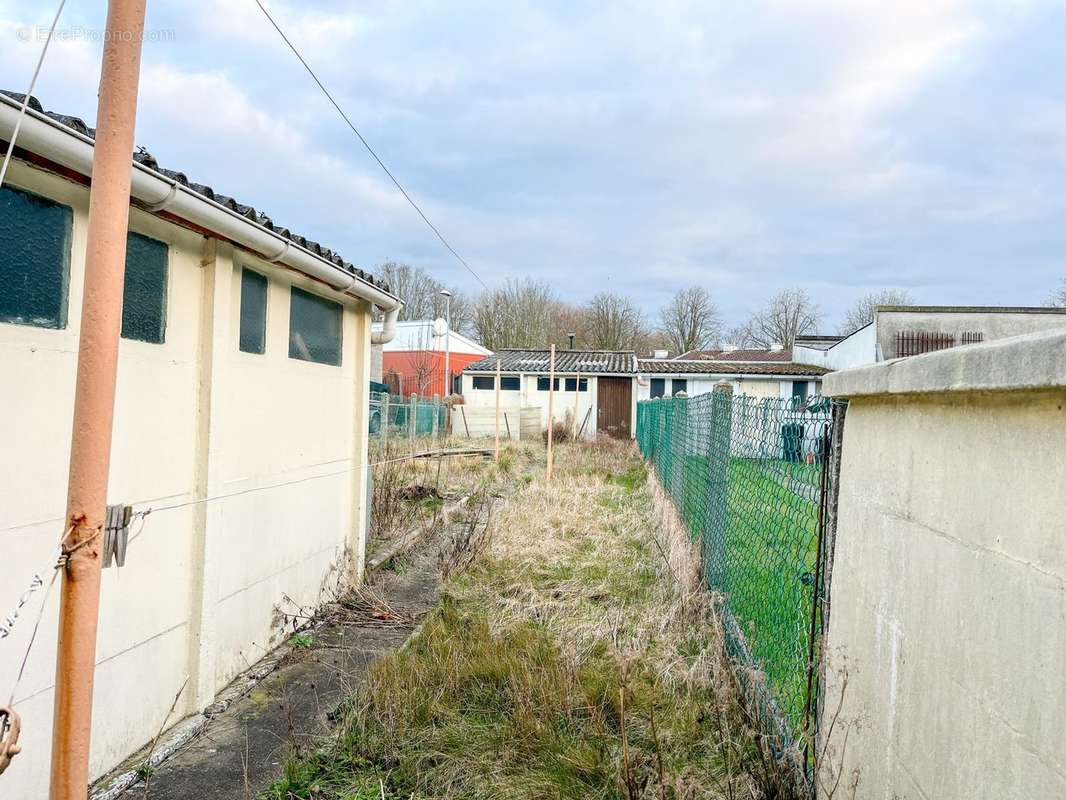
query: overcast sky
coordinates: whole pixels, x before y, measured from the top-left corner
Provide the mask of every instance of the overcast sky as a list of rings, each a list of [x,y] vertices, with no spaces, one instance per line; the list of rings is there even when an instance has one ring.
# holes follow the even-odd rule
[[[271,0],[267,4],[380,155],[488,285],[527,275],[550,280],[564,298],[579,302],[602,288],[631,294],[650,315],[676,289],[696,282],[712,290],[728,323],[739,322],[775,289],[802,284],[820,301],[826,330],[835,327],[848,304],[871,287],[904,286],[922,303],[1039,305],[1066,269],[1066,8],[1062,3],[1012,2],[703,2],[304,2]],[[433,238],[297,64],[251,0],[150,0],[136,139],[160,161],[270,214],[276,221],[327,245],[367,268],[389,257],[424,266],[444,282],[474,291],[479,285]],[[95,120],[103,1],[70,0],[36,92],[46,108]],[[0,86],[23,92],[40,46],[24,27],[49,24],[54,3],[0,1]]]

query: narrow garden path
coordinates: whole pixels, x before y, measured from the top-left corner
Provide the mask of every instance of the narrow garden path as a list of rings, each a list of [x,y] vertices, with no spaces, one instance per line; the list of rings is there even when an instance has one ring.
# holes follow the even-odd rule
[[[345,702],[333,734],[294,755],[284,767],[284,776],[262,795],[273,800],[417,798],[759,798],[752,774],[759,752],[746,732],[708,607],[695,554],[685,534],[668,519],[657,519],[644,467],[630,443],[600,442],[559,447],[554,481],[547,483],[541,472],[513,467],[531,452],[509,449],[500,466],[501,477],[513,471],[514,477],[492,505],[489,525],[463,529],[442,547],[440,601],[405,647],[377,660]]]

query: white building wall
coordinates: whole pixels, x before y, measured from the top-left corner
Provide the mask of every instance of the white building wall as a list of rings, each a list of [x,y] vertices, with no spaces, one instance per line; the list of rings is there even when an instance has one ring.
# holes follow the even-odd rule
[[[314,602],[323,579],[348,545],[362,552],[364,469],[352,470],[365,456],[368,308],[353,300],[344,311],[343,365],[332,367],[288,359],[288,286],[294,282],[313,292],[318,284],[220,245],[217,251],[200,235],[132,209],[131,229],[170,244],[166,330],[162,345],[121,339],[108,502],[155,508],[129,549],[125,568],[104,570],[95,679],[91,774],[98,776],[153,737],[187,675],[191,681],[179,702],[175,719],[204,707],[234,675],[262,657],[280,633],[271,627],[273,608],[287,594],[298,602]],[[66,328],[58,330],[0,323],[0,435],[7,457],[0,461],[0,539],[7,579],[0,586],[0,607],[7,613],[36,572],[48,579],[62,533],[83,280],[88,194],[86,187],[12,163],[10,183],[72,206],[73,220]],[[2,797],[44,797],[47,793],[59,592],[52,593],[14,705],[23,717],[22,753],[3,777]],[[266,355],[238,352],[240,263],[248,263],[270,278]],[[11,687],[41,598],[37,593],[0,651],[0,686]],[[203,504],[203,498],[340,471],[346,473]]]
[[[845,422],[827,640],[826,693],[819,732],[832,734],[822,780],[832,786],[835,772],[859,783],[847,795],[862,800],[893,798],[1066,798],[1066,752],[1061,734],[1066,713],[1066,555],[1061,487],[1066,485],[1066,333],[1043,333],[952,349],[829,376],[827,393],[850,400]]]
[[[568,376],[559,375],[560,390],[555,393],[553,403],[553,416],[556,421],[564,421],[569,413],[572,418],[576,415],[578,429],[584,424],[584,438],[594,438],[596,434],[597,412],[597,376],[583,376],[587,381],[587,390],[578,392],[565,391],[565,377],[575,378],[572,374]],[[548,429],[548,391],[540,391],[537,387],[537,375],[520,375],[521,390],[511,391],[501,391],[500,407],[513,408],[535,408],[539,411],[542,429]],[[475,408],[496,407],[495,390],[477,390],[473,388],[473,375],[464,372],[462,382],[465,404]]]
[[[651,378],[666,378],[666,397],[673,394],[673,378],[687,378],[688,386],[687,395],[692,397],[713,391],[714,385],[723,379],[729,381],[733,387],[734,394],[743,394],[755,397],[780,397],[787,398],[792,396],[792,378],[784,379],[760,377],[742,377],[727,375],[712,377],[696,377],[677,374],[672,376],[668,375],[642,376],[636,385],[636,396],[637,402],[651,398]],[[819,380],[808,380],[808,393],[810,397],[818,392],[820,384]]]
[[[882,360],[877,351],[877,323],[876,321],[850,335],[826,350],[798,345],[794,347],[792,357],[795,362],[824,367],[834,371],[862,366]]]

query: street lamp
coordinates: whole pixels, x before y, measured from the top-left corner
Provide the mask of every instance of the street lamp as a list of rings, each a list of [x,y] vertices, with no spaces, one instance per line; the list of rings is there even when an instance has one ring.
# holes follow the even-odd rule
[[[445,339],[445,396],[450,396],[452,393],[452,384],[450,370],[450,302],[452,294],[447,288],[440,290],[439,294],[445,299],[446,308],[445,319],[446,324]]]

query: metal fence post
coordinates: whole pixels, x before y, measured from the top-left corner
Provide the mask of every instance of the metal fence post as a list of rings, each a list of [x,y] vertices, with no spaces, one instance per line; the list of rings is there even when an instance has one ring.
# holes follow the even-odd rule
[[[412,442],[412,447],[417,434],[417,425],[418,395],[413,393],[409,398],[408,403],[408,418],[407,423],[409,440]]]
[[[438,438],[439,428],[440,406],[440,395],[435,393],[433,401],[432,439],[435,444]]]
[[[387,453],[388,447],[389,414],[390,394],[386,392],[380,395],[381,409],[381,424],[380,428],[382,447],[383,452]]]
[[[732,383],[723,380],[714,385],[712,395],[711,422],[711,438],[708,456],[708,484],[709,506],[708,523],[704,537],[703,547],[704,569],[710,587],[718,591],[726,591],[726,546],[729,522],[728,495],[728,484],[731,444],[732,412]]]

